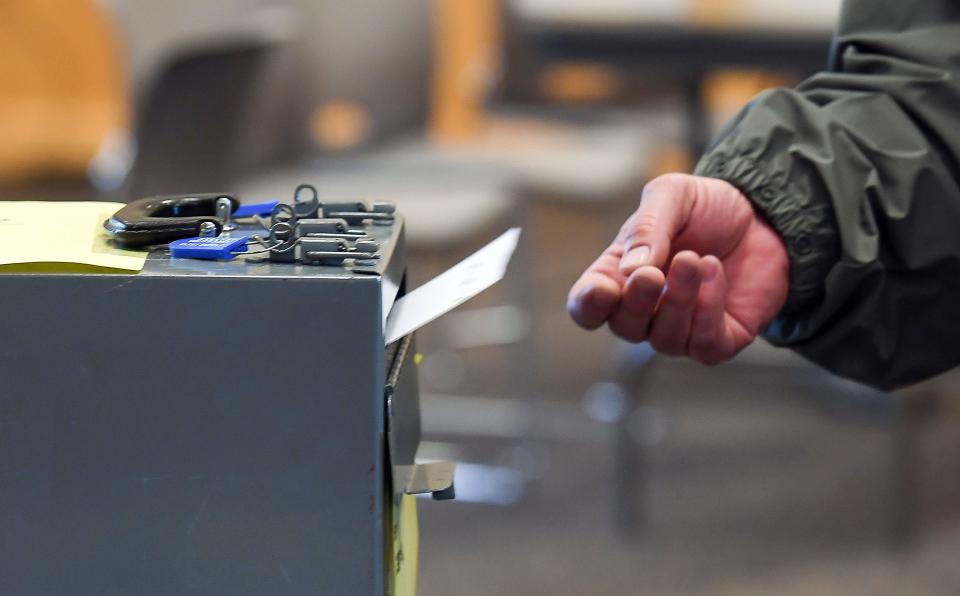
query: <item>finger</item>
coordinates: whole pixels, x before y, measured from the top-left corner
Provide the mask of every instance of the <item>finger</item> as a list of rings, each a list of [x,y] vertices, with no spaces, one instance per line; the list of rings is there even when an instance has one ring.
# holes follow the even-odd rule
[[[682,251],[674,257],[667,276],[666,288],[662,296],[652,323],[650,335],[650,343],[657,351],[669,355],[681,355],[685,354],[701,281],[700,257],[691,251]]]
[[[624,340],[637,343],[643,341],[647,338],[650,322],[665,283],[664,275],[659,269],[652,267],[642,267],[632,273],[625,284],[618,308],[609,320],[609,325],[612,332]]]
[[[734,354],[731,337],[727,330],[725,309],[726,305],[727,281],[722,263],[715,256],[706,256],[701,261],[702,280],[691,325],[688,353],[691,357],[705,364],[715,364],[731,358]]]
[[[663,268],[667,263],[671,250],[671,242],[684,226],[691,210],[696,194],[696,180],[691,176],[680,174],[669,174],[655,179],[645,186],[639,208],[623,225],[619,238],[623,243],[625,249],[619,265],[621,274],[628,275],[640,267],[648,265]]]
[[[571,289],[568,296],[567,309],[571,317],[580,326],[587,329],[596,329],[605,323],[615,310],[620,299],[625,279],[619,272],[617,266],[619,254],[613,254],[609,248],[585,271]]]
[[[621,288],[610,278],[594,274],[585,274],[586,282],[576,284],[571,290],[568,299],[567,308],[570,315],[577,324],[586,329],[595,329],[603,325],[615,310],[620,300]]]

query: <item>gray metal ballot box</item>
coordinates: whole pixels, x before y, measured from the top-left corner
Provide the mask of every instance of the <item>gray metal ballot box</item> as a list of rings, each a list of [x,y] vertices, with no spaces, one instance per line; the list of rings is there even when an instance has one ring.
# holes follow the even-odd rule
[[[152,253],[140,274],[0,274],[0,388],[0,594],[165,594],[289,594],[360,595],[389,594],[402,557],[395,554],[398,526],[392,512],[404,492],[424,491],[424,469],[412,465],[421,429],[410,338],[384,347],[383,314],[403,280],[405,269],[402,217],[389,226],[365,225],[380,244],[380,260],[365,266],[321,266],[292,263],[172,259],[161,251]]]

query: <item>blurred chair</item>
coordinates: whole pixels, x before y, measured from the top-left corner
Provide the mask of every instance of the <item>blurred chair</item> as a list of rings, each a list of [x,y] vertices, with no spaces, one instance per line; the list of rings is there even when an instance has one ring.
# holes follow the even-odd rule
[[[261,105],[268,96],[274,103],[290,99],[281,93],[290,82],[276,76],[278,72],[290,78],[289,68],[297,33],[295,8],[281,4],[255,9],[238,2],[225,2],[207,8],[190,3],[156,3],[134,0],[122,2],[106,1],[123,36],[126,48],[125,57],[136,101],[132,169],[115,195],[125,199],[148,195],[221,190],[229,188],[244,170],[275,158],[293,144],[288,137],[278,141],[262,131],[278,127],[278,119]]]
[[[171,59],[158,77],[139,112],[135,135],[138,147],[135,161],[124,194],[130,198],[160,194],[172,194],[192,192],[215,192],[229,187],[239,175],[238,151],[249,103],[256,90],[257,73],[272,45],[264,41],[247,40],[219,47],[203,47],[192,50],[181,50],[182,55]]]

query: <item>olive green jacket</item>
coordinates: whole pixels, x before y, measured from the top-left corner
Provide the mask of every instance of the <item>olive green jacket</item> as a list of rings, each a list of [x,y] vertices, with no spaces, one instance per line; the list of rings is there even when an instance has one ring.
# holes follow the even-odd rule
[[[775,345],[790,347],[809,359],[841,375],[885,389],[918,381],[960,364],[960,0],[848,0],[844,3],[828,71],[815,75],[794,89],[772,89],[758,96],[722,131],[698,164],[697,174],[724,179],[741,189],[784,240],[791,263],[791,287],[786,307],[763,333]]]

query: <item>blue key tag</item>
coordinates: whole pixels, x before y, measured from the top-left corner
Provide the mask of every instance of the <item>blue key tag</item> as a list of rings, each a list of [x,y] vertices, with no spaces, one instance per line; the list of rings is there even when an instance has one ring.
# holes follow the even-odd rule
[[[216,260],[230,260],[234,258],[235,253],[247,251],[248,236],[230,237],[219,236],[221,237],[199,237],[175,240],[169,244],[170,253],[171,257]]]
[[[254,204],[242,204],[232,214],[234,218],[238,218],[251,217],[255,215],[266,216],[271,215],[273,208],[281,201],[275,200]]]

